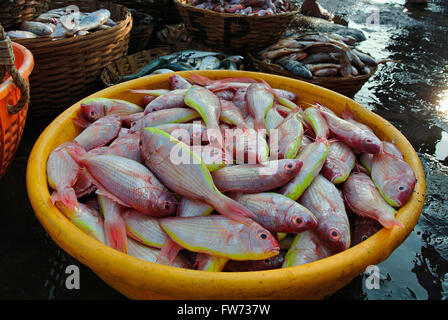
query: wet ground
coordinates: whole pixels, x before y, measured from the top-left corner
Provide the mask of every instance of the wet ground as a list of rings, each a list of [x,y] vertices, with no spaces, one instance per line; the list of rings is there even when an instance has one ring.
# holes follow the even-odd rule
[[[394,59],[402,62],[383,64],[355,97],[357,101],[390,121],[407,137],[418,153],[426,173],[427,197],[421,217],[415,229],[401,246],[384,262],[380,264],[381,280],[379,289],[367,289],[365,285],[365,275],[360,275],[334,295],[333,299],[448,299],[448,51],[446,47],[448,40],[448,2],[444,0],[429,0],[427,7],[406,5],[404,0],[320,0],[323,6],[348,20],[351,27],[362,29],[368,38],[359,48],[379,59]],[[0,299],[124,299],[91,271],[55,245],[36,219],[26,196],[25,181],[25,171],[27,158],[36,139],[51,119],[37,119],[30,118],[14,162],[0,184],[0,203],[6,204],[1,211],[0,236]],[[80,290],[68,290],[65,286],[66,277],[65,270],[71,263],[80,267]],[[379,25],[366,24],[371,18],[377,11],[379,15]]]

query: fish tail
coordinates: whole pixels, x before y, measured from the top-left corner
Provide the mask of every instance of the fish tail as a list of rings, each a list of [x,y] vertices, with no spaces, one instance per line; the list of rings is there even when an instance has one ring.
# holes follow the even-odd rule
[[[385,218],[381,217],[378,220],[378,222],[386,228],[390,229],[394,227],[395,226],[397,226],[401,228],[402,228],[406,227],[399,221],[394,217],[390,217]]]
[[[182,248],[181,246],[180,246],[175,242],[171,239],[167,239],[162,248],[161,249],[156,261],[158,264],[172,265],[179,252]]]
[[[322,137],[318,136],[317,138],[316,136],[315,142],[319,143],[323,143],[324,144],[328,147],[329,147],[331,143],[330,140],[329,140],[324,137]]]
[[[106,244],[112,248],[122,252],[127,253],[128,248],[127,241],[127,236],[125,223],[123,219],[120,214],[120,218],[111,220],[106,219],[104,223],[104,230],[105,234]]]
[[[76,125],[82,128],[86,128],[92,123],[90,122],[84,118],[81,112],[82,111],[78,111],[76,117],[72,119],[72,122]]]
[[[229,218],[238,222],[245,224],[250,224],[254,222],[251,220],[256,218],[256,215],[251,211],[240,204],[234,200],[224,195],[222,195],[215,198],[212,204],[216,211]]]
[[[346,104],[346,107],[345,111],[342,112],[342,118],[346,120],[349,119],[354,119],[353,115],[348,105],[349,104]]]
[[[79,165],[84,157],[87,155],[87,151],[85,151],[83,147],[79,148],[75,148],[77,149],[71,148],[67,148],[66,150],[67,152],[73,160],[74,161]]]
[[[53,192],[50,198],[53,204],[57,202],[62,202],[69,210],[73,210],[79,208],[78,200],[77,199],[76,194],[73,188],[69,187],[65,187]]]
[[[189,74],[189,79],[193,81],[194,83],[202,86],[206,86],[212,83],[212,80],[204,76],[198,74],[192,73],[193,74]]]

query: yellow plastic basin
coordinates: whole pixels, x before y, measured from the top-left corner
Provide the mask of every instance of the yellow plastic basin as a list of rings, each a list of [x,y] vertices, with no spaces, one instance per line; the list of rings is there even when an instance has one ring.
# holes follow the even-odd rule
[[[214,79],[229,77],[252,77],[266,80],[272,87],[286,89],[296,93],[301,101],[312,103],[318,101],[340,114],[348,105],[356,118],[371,127],[381,140],[395,141],[418,178],[411,200],[397,212],[398,220],[404,224],[405,228],[382,229],[367,240],[345,251],[325,259],[308,264],[289,268],[255,272],[219,273],[182,269],[143,261],[114,250],[88,236],[70,222],[51,202],[46,176],[46,162],[50,152],[61,143],[72,140],[80,130],[71,121],[80,106],[79,102],[68,109],[56,118],[44,131],[35,144],[28,161],[27,174],[27,188],[30,201],[38,219],[54,241],[69,254],[91,269],[108,284],[129,298],[140,299],[322,299],[337,291],[365,270],[367,266],[377,264],[385,260],[405,239],[413,229],[417,222],[423,206],[425,194],[425,183],[424,172],[416,152],[406,138],[389,122],[350,99],[329,90],[304,82],[283,77],[259,73],[235,71],[200,71],[198,73]],[[158,88],[168,88],[168,74],[160,74],[123,83],[95,93],[91,97],[117,98],[137,102],[142,96],[129,93],[127,89]],[[179,72],[183,76],[187,76],[189,72]]]

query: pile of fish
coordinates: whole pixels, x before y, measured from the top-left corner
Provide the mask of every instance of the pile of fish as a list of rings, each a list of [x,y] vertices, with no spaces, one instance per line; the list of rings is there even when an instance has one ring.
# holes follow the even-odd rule
[[[169,25],[165,25],[161,30],[157,32],[157,37],[161,43],[173,45],[182,45],[186,47],[190,44],[191,40],[192,40],[188,33],[184,24],[180,22],[179,24]]]
[[[361,52],[355,48],[356,39],[348,35],[343,36],[336,33],[310,33],[294,34],[280,40],[276,43],[258,53],[258,56],[264,63],[277,65],[281,68],[290,72],[293,74],[306,79],[311,79],[314,77],[349,77],[370,74],[373,68],[384,61],[377,61],[369,55]]]
[[[177,52],[157,58],[148,63],[135,73],[130,75],[118,76],[113,80],[114,84],[139,78],[144,76],[177,71],[208,70],[240,70],[244,69],[243,61],[245,57],[237,55],[229,55],[219,52],[212,52],[188,49],[190,50],[186,50]]]
[[[11,30],[6,33],[12,39],[22,39],[42,37],[61,38],[85,35],[95,31],[111,28],[117,24],[110,17],[110,11],[106,9],[101,9],[90,13],[86,13],[73,10],[72,6],[54,9],[40,15],[32,21],[26,21],[22,23],[19,30]]]
[[[231,78],[214,80],[192,73],[186,79],[174,73],[169,78],[169,89],[131,89],[137,104],[119,99],[89,98],[83,101],[74,123],[84,129],[73,141],[63,143],[50,153],[47,163],[48,182],[52,190],[51,200],[72,223],[91,236],[111,247],[143,260],[185,268],[209,271],[251,271],[302,265],[341,252],[366,239],[381,228],[404,227],[395,217],[396,210],[410,200],[416,181],[415,173],[405,161],[401,152],[393,143],[380,140],[368,126],[355,120],[348,108],[340,117],[322,104],[309,105],[303,110],[295,93],[272,87],[264,81],[250,78]]]
[[[280,14],[290,11],[290,6],[288,1],[280,0],[231,0],[227,1],[221,0],[191,0],[185,2],[197,8],[210,10],[221,13],[228,13],[252,16],[253,15],[259,16]]]

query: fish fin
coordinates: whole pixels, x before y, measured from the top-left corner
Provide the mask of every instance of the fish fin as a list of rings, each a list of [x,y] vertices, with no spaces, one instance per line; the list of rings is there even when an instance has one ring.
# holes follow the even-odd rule
[[[91,177],[93,182],[97,188],[96,192],[95,193],[99,195],[104,196],[113,201],[114,201],[119,204],[126,207],[129,207],[129,205],[125,203],[121,200],[106,190],[92,177]]]
[[[378,220],[378,221],[382,226],[386,228],[391,229],[395,226],[397,226],[401,228],[402,228],[406,227],[399,221],[394,217],[389,218],[389,217],[385,219],[380,217]]]
[[[156,263],[158,263],[168,265],[172,265],[179,252],[182,247],[180,246],[175,242],[172,239],[168,238],[161,249],[156,261]]]
[[[50,198],[53,204],[55,204],[55,202],[61,202],[70,210],[78,209],[79,207],[78,200],[76,196],[76,194],[73,188],[69,187],[65,187],[65,188],[60,189],[52,193]]]
[[[220,195],[222,196],[217,197],[212,205],[215,209],[217,211],[224,216],[243,224],[249,225],[255,221],[251,220],[256,218],[256,215],[251,211],[232,199],[231,199],[224,195]]]
[[[82,128],[86,128],[92,123],[85,119],[80,110],[79,110],[76,117],[72,119],[72,122],[76,125]]]
[[[205,86],[210,85],[213,81],[210,79],[204,76],[198,74],[192,73],[190,74],[189,75],[189,80],[193,81],[194,83],[198,85]]]
[[[84,157],[87,155],[87,151],[84,150],[84,146],[83,148],[80,144],[81,148],[75,148],[77,149],[71,148],[66,148],[67,153],[68,153],[73,160],[74,161],[79,165]]]
[[[349,120],[347,119],[353,120],[354,118],[352,112],[349,107],[347,102],[345,111],[342,112],[342,118],[346,120]]]
[[[330,146],[331,142],[327,139],[324,137],[319,137],[321,136],[317,137],[316,136],[315,142],[322,143],[323,143],[328,147]]]
[[[104,224],[104,231],[106,240],[106,244],[112,248],[127,254],[128,247],[127,242],[127,235],[125,223],[120,213],[116,219],[105,219]]]

